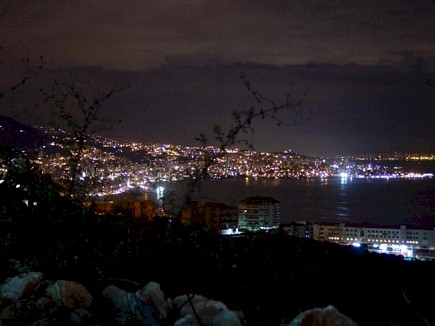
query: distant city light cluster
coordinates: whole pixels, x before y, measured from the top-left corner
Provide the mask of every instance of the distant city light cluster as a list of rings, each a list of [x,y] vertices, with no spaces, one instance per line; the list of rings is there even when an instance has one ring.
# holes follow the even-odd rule
[[[123,142],[98,136],[89,139],[80,164],[81,173],[80,177],[81,181],[90,180],[95,185],[91,195],[102,196],[122,193],[135,188],[150,190],[156,183],[183,180],[193,177],[197,171],[203,169],[204,159],[209,155],[215,155],[215,161],[207,170],[207,177],[214,179],[244,177],[262,178],[325,179],[336,176],[341,177],[343,182],[350,178],[424,178],[433,177],[432,173],[422,173],[408,172],[400,167],[390,168],[381,164],[364,163],[361,161],[370,159],[375,162],[379,160],[414,160],[418,157],[427,160],[435,160],[435,155],[382,155],[371,157],[362,155],[353,157],[325,158],[313,158],[293,153],[290,149],[278,153],[258,152],[233,148],[226,150],[225,155],[216,155],[220,153],[219,149],[212,146],[205,147],[185,147],[178,145],[130,142]],[[39,164],[42,173],[51,175],[54,180],[61,180],[68,178],[70,172],[68,158],[65,154],[65,143],[74,143],[74,138],[63,131],[50,128],[39,128],[52,138],[49,144],[39,150],[39,154],[35,162]]]

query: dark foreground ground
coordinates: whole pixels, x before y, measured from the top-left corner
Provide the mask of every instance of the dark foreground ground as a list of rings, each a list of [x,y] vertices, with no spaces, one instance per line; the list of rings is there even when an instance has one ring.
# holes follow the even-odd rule
[[[400,257],[370,253],[351,248],[281,235],[252,235],[235,238],[213,236],[191,230],[175,231],[164,226],[148,226],[133,224],[120,226],[109,223],[76,223],[67,225],[2,225],[0,231],[0,277],[1,281],[23,269],[44,272],[44,279],[64,279],[79,281],[94,295],[111,283],[128,290],[134,290],[150,281],[159,282],[166,298],[188,293],[196,293],[225,303],[229,309],[243,311],[247,325],[278,325],[289,322],[302,311],[331,304],[360,325],[435,325],[435,263],[431,261],[405,261]]]

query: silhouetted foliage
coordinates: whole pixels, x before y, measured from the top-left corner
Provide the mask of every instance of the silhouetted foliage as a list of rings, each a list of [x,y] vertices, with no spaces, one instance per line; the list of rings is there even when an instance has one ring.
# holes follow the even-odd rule
[[[245,137],[255,132],[253,122],[257,120],[271,120],[278,126],[284,125],[289,126],[295,126],[308,120],[308,116],[304,114],[303,103],[307,95],[307,91],[295,94],[294,84],[290,86],[282,102],[277,102],[266,97],[262,92],[255,88],[247,78],[244,73],[241,73],[241,80],[253,103],[248,109],[233,111],[232,116],[233,122],[230,126],[226,128],[222,125],[214,124],[211,137],[217,144],[218,151],[210,150],[209,146],[210,138],[203,131],[194,139],[202,145],[202,165],[194,171],[187,184],[181,207],[175,215],[178,221],[183,210],[191,203],[193,195],[200,192],[201,181],[207,177],[210,167],[214,164],[217,159],[224,157],[229,149],[236,145],[240,145],[252,150],[255,150],[253,141]],[[171,207],[177,199],[175,193],[168,193],[165,197],[166,205]],[[287,114],[286,118],[281,118],[281,113]]]
[[[70,163],[66,166],[70,173],[66,181],[65,179],[67,196],[77,198],[82,201],[88,194],[91,188],[88,184],[92,182],[92,177],[88,177],[84,182],[81,182],[79,177],[82,170],[81,163],[87,143],[91,135],[95,135],[98,132],[109,129],[122,121],[120,119],[106,118],[102,111],[104,102],[117,93],[125,89],[128,85],[122,86],[108,91],[96,96],[86,94],[86,90],[83,83],[69,82],[55,82],[50,91],[41,89],[47,103],[51,104],[52,110],[52,127],[59,129],[63,127],[67,128],[67,137],[63,138],[63,144]]]
[[[28,159],[25,153],[3,146],[0,149],[0,167],[1,171],[0,180],[0,219],[4,222],[19,223],[24,223],[23,227],[29,224],[40,223],[66,223],[71,220],[71,217],[84,214],[85,208],[81,205],[75,205],[67,198],[61,196],[61,187],[52,180],[50,176],[41,174],[38,170],[38,166]]]

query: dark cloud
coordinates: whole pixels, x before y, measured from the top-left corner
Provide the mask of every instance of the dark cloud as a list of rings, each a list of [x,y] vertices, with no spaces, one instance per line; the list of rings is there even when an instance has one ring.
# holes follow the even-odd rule
[[[109,110],[124,110],[124,123],[111,132],[128,139],[190,144],[200,131],[210,129],[213,122],[230,124],[231,110],[248,108],[249,102],[239,76],[243,70],[253,83],[269,97],[276,99],[284,94],[290,82],[294,82],[299,90],[309,88],[310,92],[305,102],[306,112],[310,112],[310,121],[301,126],[276,128],[272,123],[258,124],[255,136],[259,149],[274,150],[289,148],[312,154],[388,150],[434,150],[435,137],[430,121],[434,121],[434,88],[423,82],[435,77],[435,4],[430,1],[334,1],[232,0],[90,1],[19,1],[6,3],[9,8],[0,19],[0,39],[4,49],[1,55],[7,71],[2,76],[2,85],[8,85],[12,70],[22,71],[22,64],[14,65],[23,56],[45,56],[45,75],[37,82],[39,87],[50,80],[68,77],[91,81],[95,87],[108,88],[130,81],[133,86],[108,102]]]
[[[297,3],[282,1],[229,1],[215,0],[193,1],[93,1],[11,1],[9,11],[2,19],[5,48],[23,48],[45,55],[49,64],[54,66],[75,65],[99,65],[107,69],[138,70],[153,68],[163,65],[167,59],[180,58],[191,64],[208,62],[252,62],[274,65],[288,65],[312,63],[323,64],[345,64],[350,63],[368,65],[383,63],[400,64],[405,53],[419,58],[435,58],[435,5],[428,1],[399,2],[395,1],[364,2],[356,1],[301,1]]]

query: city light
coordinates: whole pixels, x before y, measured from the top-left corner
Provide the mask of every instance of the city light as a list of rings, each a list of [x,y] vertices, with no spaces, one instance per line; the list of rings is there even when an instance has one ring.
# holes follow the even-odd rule
[[[83,152],[82,166],[79,177],[82,183],[94,177],[99,180],[95,185],[95,189],[90,189],[89,193],[100,196],[118,194],[147,186],[151,189],[154,185],[165,182],[171,182],[195,178],[202,167],[205,156],[204,148],[167,144],[156,144],[132,142],[124,142],[99,136],[95,136],[89,143],[97,146],[88,146]],[[207,171],[207,177],[213,179],[236,178],[241,177],[251,179],[299,179],[306,180],[319,179],[324,185],[332,178],[340,178],[343,185],[351,181],[355,178],[380,179],[387,180],[400,178],[407,179],[433,178],[433,170],[422,174],[415,171],[406,171],[394,160],[404,162],[410,157],[414,158],[422,157],[435,160],[435,156],[416,154],[399,156],[395,155],[370,157],[366,156],[340,157],[330,159],[301,156],[295,153],[290,156],[288,150],[275,153],[259,152],[234,148],[225,151],[225,155],[217,157]],[[37,161],[42,173],[49,175],[55,180],[64,180],[69,178],[68,159],[61,151],[53,153],[51,148],[48,152],[41,146]],[[52,145],[61,149],[66,135],[64,131],[52,128],[38,127],[52,138]],[[133,152],[140,157],[141,153],[147,160],[132,160],[126,158],[124,153]],[[206,150],[211,156],[221,152],[218,148],[207,146]],[[390,160],[394,161],[390,167],[377,163],[377,159]],[[160,189],[158,193],[159,199],[164,195]]]
[[[157,195],[157,200],[159,200],[163,198],[164,196],[164,189],[165,191],[164,187],[160,187],[162,186],[158,187],[157,187],[156,191]]]

